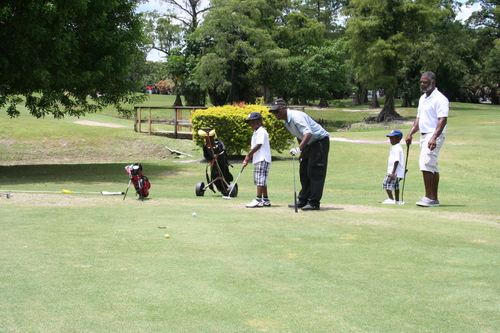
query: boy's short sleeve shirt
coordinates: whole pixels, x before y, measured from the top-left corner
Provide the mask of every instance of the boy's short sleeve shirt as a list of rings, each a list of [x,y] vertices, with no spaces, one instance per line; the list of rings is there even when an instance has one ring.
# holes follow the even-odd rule
[[[261,147],[254,154],[252,158],[252,163],[256,163],[264,160],[271,163],[271,152],[268,132],[264,127],[260,126],[257,130],[254,131],[251,142],[251,147],[255,147],[256,145],[261,144]]]
[[[388,162],[387,174],[391,174],[393,170],[394,164],[397,160],[399,162],[396,171],[396,177],[399,178],[404,178],[405,174],[404,155],[402,145],[398,143],[390,147],[390,152]]]

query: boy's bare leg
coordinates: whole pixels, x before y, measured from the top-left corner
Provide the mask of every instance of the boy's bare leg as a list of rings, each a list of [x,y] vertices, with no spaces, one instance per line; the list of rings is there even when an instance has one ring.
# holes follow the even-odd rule
[[[394,200],[392,193],[392,190],[386,190],[387,194],[389,199]]]
[[[257,197],[267,197],[267,186],[257,186]]]

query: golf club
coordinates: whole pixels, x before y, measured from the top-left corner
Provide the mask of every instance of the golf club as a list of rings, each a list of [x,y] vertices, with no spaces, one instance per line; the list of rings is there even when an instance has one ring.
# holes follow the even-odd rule
[[[24,193],[56,193],[71,194],[75,193],[76,194],[92,194],[113,195],[121,195],[125,193],[123,192],[112,192],[108,191],[92,192],[76,192],[64,189],[60,191],[31,191],[17,190],[13,192]],[[7,195],[4,193],[0,193],[0,195]],[[9,196],[14,196],[10,193],[8,193]]]
[[[237,183],[243,171],[246,166],[247,165],[244,165],[241,170],[237,177],[235,182],[233,183],[230,191],[228,195],[229,196],[222,196],[223,199],[227,199],[228,200],[232,199],[231,196],[231,194]]]
[[[125,193],[123,192],[113,192],[109,191],[93,192],[78,192],[67,190],[62,190],[62,193],[69,194],[74,194],[72,193],[79,194],[94,194],[111,195],[122,195]]]
[[[403,183],[401,193],[401,202],[405,203],[404,202],[404,191],[406,176],[407,171],[408,173],[408,160],[410,145],[412,145],[407,143],[407,147],[405,163],[405,176],[403,179]]]
[[[298,210],[297,201],[296,182],[296,171],[295,160],[295,156],[292,156],[293,163],[294,179],[294,203],[295,211],[297,214]],[[293,140],[289,139],[288,138],[287,142],[292,144],[296,143]]]
[[[128,190],[130,186],[132,180],[130,179],[124,195],[123,199],[124,201],[127,195],[128,191]]]

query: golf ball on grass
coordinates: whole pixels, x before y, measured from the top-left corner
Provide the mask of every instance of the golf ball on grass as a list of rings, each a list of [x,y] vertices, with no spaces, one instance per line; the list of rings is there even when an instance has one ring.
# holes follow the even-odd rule
[[[163,237],[168,238],[171,236],[169,234],[164,234],[166,235]]]
[[[197,215],[196,211],[195,213],[194,211],[192,214],[193,217],[196,217]]]

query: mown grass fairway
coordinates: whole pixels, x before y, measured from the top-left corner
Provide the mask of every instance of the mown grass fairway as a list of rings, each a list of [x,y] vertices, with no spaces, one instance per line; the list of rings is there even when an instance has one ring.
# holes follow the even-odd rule
[[[496,332],[500,330],[500,193],[498,182],[500,135],[498,129],[499,107],[453,103],[446,141],[441,157],[440,207],[426,209],[414,206],[424,193],[418,162],[418,144],[411,147],[404,198],[407,205],[388,206],[377,203],[386,197],[381,187],[390,145],[385,135],[396,126],[406,134],[410,123],[333,132],[331,146],[329,172],[321,211],[296,213],[286,205],[293,202],[293,161],[285,154],[276,154],[268,184],[272,208],[248,209],[243,206],[256,195],[252,177],[253,167],[246,168],[239,180],[239,197],[227,200],[209,191],[202,197],[195,197],[195,183],[205,180],[205,164],[201,162],[202,152],[190,142],[142,135],[133,132],[130,120],[94,115],[83,118],[104,123],[117,123],[126,127],[85,126],[72,123],[77,119],[36,120],[27,115],[11,120],[0,111],[0,192],[12,191],[13,198],[0,197],[1,232],[0,255],[0,332]],[[140,203],[131,188],[125,202],[122,196],[103,196],[99,194],[62,194],[61,189],[85,192],[124,191],[129,180],[123,166],[140,161],[152,183],[150,198]],[[194,155],[177,159],[164,150],[164,145]],[[323,111],[322,119],[334,119],[342,108]],[[238,176],[241,160],[234,160],[233,176]],[[405,117],[415,115],[416,109],[407,109]],[[39,193],[20,191],[54,191]]]

